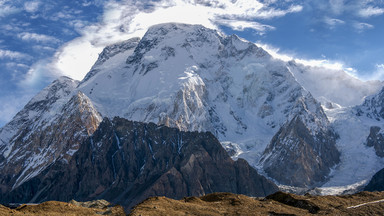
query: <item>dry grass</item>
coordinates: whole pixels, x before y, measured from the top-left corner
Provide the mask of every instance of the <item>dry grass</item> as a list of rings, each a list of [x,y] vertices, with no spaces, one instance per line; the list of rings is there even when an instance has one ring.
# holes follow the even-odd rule
[[[338,196],[301,196],[283,193],[278,196],[272,196],[265,199],[251,198],[246,196],[227,193],[216,193],[205,196],[199,198],[193,197],[180,200],[174,200],[162,197],[149,198],[134,208],[130,215],[134,216],[171,215],[208,215],[212,216],[227,215],[247,215],[251,216],[264,215],[384,215],[384,202],[371,204],[355,208],[348,208],[348,207],[377,200],[384,199],[384,193],[372,192],[363,192],[354,195]]]

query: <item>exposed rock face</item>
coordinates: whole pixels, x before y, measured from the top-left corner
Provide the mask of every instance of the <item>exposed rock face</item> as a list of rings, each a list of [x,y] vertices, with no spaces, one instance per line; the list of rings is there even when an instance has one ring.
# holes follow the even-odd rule
[[[265,172],[271,177],[283,184],[301,187],[305,187],[318,185],[324,183],[331,168],[340,162],[340,154],[336,147],[336,142],[337,136],[332,130],[327,127],[328,121],[322,121],[317,116],[325,116],[320,106],[313,113],[320,113],[309,115],[298,115],[281,127],[265,150],[261,161],[263,164]],[[300,103],[300,105],[305,107],[305,104]],[[309,127],[311,124],[316,126]]]
[[[382,169],[374,175],[368,184],[364,189],[364,190],[369,191],[384,191],[384,169]]]
[[[370,147],[374,147],[377,156],[378,155],[380,157],[384,157],[384,131],[382,131],[380,127],[376,126],[372,126],[370,129],[370,133],[367,139],[366,144],[366,145]]]
[[[15,118],[0,131],[3,135],[12,129],[16,130],[9,135],[10,139],[0,144],[0,191],[4,193],[17,187],[40,172],[59,159],[64,161],[68,161],[72,157],[73,153],[79,149],[79,145],[90,135],[95,131],[102,119],[88,98],[83,93],[79,92],[72,96],[73,84],[77,83],[67,78],[61,78],[55,82],[29,102],[23,110],[17,114]]]
[[[67,201],[73,199],[80,200],[105,199],[129,207],[150,196],[165,196],[179,199],[185,196],[200,196],[211,192],[225,191],[255,196],[265,196],[278,190],[272,182],[261,176],[244,160],[233,161],[211,133],[182,132],[177,129],[167,127],[128,121],[117,117],[112,121],[105,118],[93,135],[80,145],[79,149],[68,162],[64,160],[58,160],[35,177],[25,182],[10,192],[2,195],[2,202],[39,202],[47,200],[58,200]]]

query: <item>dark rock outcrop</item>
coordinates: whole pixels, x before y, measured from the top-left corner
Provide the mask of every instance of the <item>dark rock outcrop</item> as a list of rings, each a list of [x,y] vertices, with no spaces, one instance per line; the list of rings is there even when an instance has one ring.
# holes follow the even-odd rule
[[[298,195],[297,197],[294,195],[287,193],[285,193],[280,191],[266,197],[266,199],[274,200],[281,203],[298,208],[304,209],[309,211],[309,213],[316,214],[320,209],[319,207],[310,201],[309,201],[305,199],[301,199]]]
[[[368,184],[364,189],[366,191],[384,191],[384,169],[382,169],[374,175]]]
[[[372,126],[370,129],[370,133],[367,139],[366,144],[366,145],[370,147],[374,147],[377,156],[378,155],[380,157],[384,157],[384,137],[383,132],[382,132],[380,127],[376,126]]]
[[[49,200],[68,201],[72,199],[83,201],[97,199],[103,199],[129,207],[151,196],[164,196],[179,199],[185,196],[200,196],[208,193],[224,191],[254,196],[265,196],[278,190],[276,185],[260,175],[244,160],[233,161],[211,133],[182,132],[174,128],[130,121],[117,117],[112,121],[105,118],[93,135],[84,142],[69,161],[63,160],[58,161],[44,170],[37,176],[31,179],[9,193],[1,196],[1,202],[39,202]]]
[[[262,159],[264,163],[264,170],[268,175],[283,184],[301,187],[305,187],[313,185],[320,184],[326,180],[331,168],[339,162],[340,153],[338,151],[335,145],[337,135],[329,129],[321,130],[314,135],[312,133],[305,125],[300,117],[298,115],[286,124],[282,126],[278,133],[273,138],[271,142],[267,147],[265,151]]]

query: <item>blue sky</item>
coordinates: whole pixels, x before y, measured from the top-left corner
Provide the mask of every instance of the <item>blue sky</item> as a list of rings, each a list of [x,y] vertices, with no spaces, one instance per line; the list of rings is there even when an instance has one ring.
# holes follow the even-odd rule
[[[124,0],[0,0],[0,127],[7,122],[39,91],[59,76],[65,75],[80,80],[88,71],[104,46],[135,36],[142,36],[148,27],[154,24],[165,22],[180,22],[203,25],[220,30],[227,34],[237,34],[262,46],[272,53],[286,59],[293,58],[302,60],[313,65],[324,65],[345,70],[362,79],[384,79],[384,0],[318,0],[314,1],[294,0],[239,0],[235,1],[227,0],[162,0],[146,1]]]

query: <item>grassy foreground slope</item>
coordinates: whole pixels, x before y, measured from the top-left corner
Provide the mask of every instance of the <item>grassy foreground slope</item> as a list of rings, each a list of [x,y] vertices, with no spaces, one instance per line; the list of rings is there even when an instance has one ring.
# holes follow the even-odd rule
[[[186,197],[180,200],[176,200],[163,197],[153,197],[147,199],[133,208],[129,215],[134,216],[160,216],[170,215],[175,216],[182,215],[211,216],[234,215],[245,215],[249,216],[264,215],[289,215],[287,216],[299,215],[383,215],[384,211],[384,192],[361,192],[353,195],[331,196],[313,196],[309,195],[301,196],[282,192],[278,192],[264,198],[256,198],[229,193],[214,193],[199,197]],[[73,201],[68,203],[62,202],[50,201],[35,205],[23,205],[15,209],[11,209],[0,205],[0,216],[11,215],[28,215],[32,216],[43,215],[55,216],[72,215],[107,215],[122,216],[126,214],[121,206],[114,206],[107,202],[98,200],[84,203]]]

